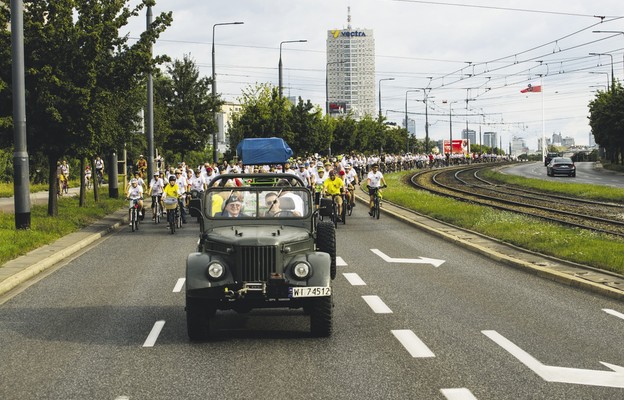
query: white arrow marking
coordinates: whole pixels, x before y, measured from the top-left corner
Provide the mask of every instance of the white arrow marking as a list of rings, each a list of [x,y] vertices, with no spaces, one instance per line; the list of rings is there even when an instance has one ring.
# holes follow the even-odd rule
[[[430,358],[435,357],[434,353],[415,335],[413,331],[409,330],[391,330],[393,334],[406,349],[410,354],[414,358]]]
[[[546,381],[553,382],[568,383],[586,385],[611,387],[624,388],[624,367],[603,362],[600,363],[613,371],[578,369],[544,365],[529,354],[495,331],[482,331],[482,333],[509,352],[521,362]]]
[[[377,249],[371,249],[371,251],[380,257],[385,261],[391,263],[399,263],[422,264],[431,264],[436,268],[443,264],[445,260],[434,259],[430,258],[420,257],[417,259],[397,258],[393,258],[388,256],[379,250]]]
[[[336,266],[347,266],[348,264],[342,258],[342,257],[337,256],[336,259]]]
[[[472,393],[468,389],[464,388],[452,388],[448,389],[440,389],[441,393],[449,400],[477,400]]]
[[[366,283],[361,279],[357,273],[343,273],[344,277],[348,280],[351,285],[356,286],[366,285]]]
[[[143,347],[152,347],[154,346],[163,327],[165,323],[165,321],[164,320],[160,320],[155,323],[148,337],[143,345]]]
[[[174,293],[176,293],[180,292],[185,283],[185,278],[179,278],[173,290]]]
[[[624,320],[624,314],[623,314],[611,309],[603,309],[603,311],[611,315],[615,316]]]

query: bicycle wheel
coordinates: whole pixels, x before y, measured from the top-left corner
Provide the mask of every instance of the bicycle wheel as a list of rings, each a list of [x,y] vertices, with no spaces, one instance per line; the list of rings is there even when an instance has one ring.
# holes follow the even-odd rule
[[[135,211],[133,207],[129,212],[129,222],[131,229],[132,232],[136,231],[135,230],[135,223],[134,225],[135,217]]]
[[[378,196],[375,200],[374,215],[376,219],[379,219],[380,215],[380,202]]]
[[[333,201],[332,204],[332,221],[334,225],[335,228],[337,228],[338,224],[338,216],[337,207],[335,201]]]
[[[343,225],[347,224],[346,223],[347,209],[347,202],[345,201],[343,201],[343,204],[341,212],[341,217]]]
[[[174,234],[175,232],[175,221],[174,210],[169,210],[168,214],[167,212],[167,217],[171,234]]]

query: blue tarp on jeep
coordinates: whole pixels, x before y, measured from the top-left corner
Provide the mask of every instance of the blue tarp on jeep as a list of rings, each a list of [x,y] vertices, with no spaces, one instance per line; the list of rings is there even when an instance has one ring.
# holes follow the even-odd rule
[[[250,138],[244,139],[238,144],[236,152],[239,159],[243,161],[243,164],[248,165],[281,164],[287,162],[293,155],[293,151],[282,138],[271,137],[273,138]]]

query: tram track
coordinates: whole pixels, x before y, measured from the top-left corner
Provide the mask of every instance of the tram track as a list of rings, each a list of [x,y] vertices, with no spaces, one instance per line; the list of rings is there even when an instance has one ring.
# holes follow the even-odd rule
[[[502,185],[485,180],[479,176],[479,172],[487,168],[492,168],[492,165],[471,165],[469,166],[453,167],[440,170],[422,171],[410,177],[409,182],[413,187],[456,199],[507,211],[535,217],[552,222],[564,225],[620,237],[624,237],[624,204],[609,202],[601,202],[553,194],[520,188],[510,185]]]

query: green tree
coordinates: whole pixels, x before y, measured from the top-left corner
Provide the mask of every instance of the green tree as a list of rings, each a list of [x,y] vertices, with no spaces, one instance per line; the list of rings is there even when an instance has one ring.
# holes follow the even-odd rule
[[[126,6],[127,0],[40,0],[25,1],[24,22],[24,32],[27,98],[27,125],[29,153],[45,153],[48,161],[50,192],[48,204],[48,215],[57,215],[56,188],[56,164],[61,156],[82,158],[90,153],[115,148],[131,124],[136,112],[128,112],[129,107],[126,101],[135,90],[145,72],[154,69],[159,59],[152,60],[149,51],[158,36],[171,22],[171,14],[163,13],[155,19],[151,29],[143,33],[138,41],[131,46],[127,43],[128,37],[119,37],[119,29],[126,25],[131,17],[136,17],[146,5],[155,5],[154,0],[145,0],[132,9]]]
[[[216,131],[216,125],[213,118],[213,112],[221,103],[220,99],[211,97],[210,89],[211,79],[199,77],[199,69],[189,55],[185,55],[182,60],[175,60],[167,69],[170,78],[159,81],[163,85],[161,94],[164,95],[165,107],[168,111],[169,133],[164,139],[163,147],[168,151],[184,160],[186,155],[191,151],[203,150],[207,146],[212,133]]]
[[[299,97],[298,103],[291,108],[291,121],[289,125],[293,132],[293,140],[290,146],[295,154],[304,154],[317,152],[329,143],[325,139],[326,135],[325,126],[322,115],[322,111],[318,106],[314,106],[309,100],[305,102]]]
[[[607,154],[607,158],[613,163],[620,163],[624,164],[624,133],[624,90],[619,82],[612,91],[603,92],[601,91],[597,93],[595,98],[589,104],[589,110],[590,112],[589,121],[596,143],[605,148]]]

